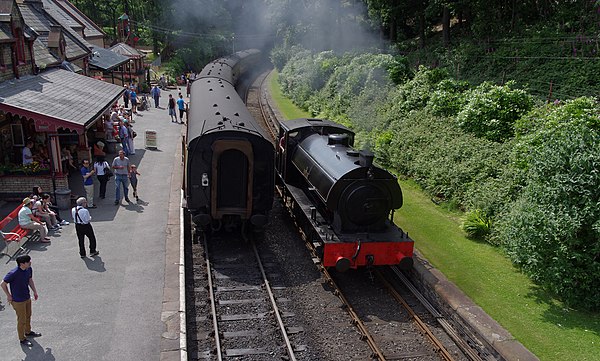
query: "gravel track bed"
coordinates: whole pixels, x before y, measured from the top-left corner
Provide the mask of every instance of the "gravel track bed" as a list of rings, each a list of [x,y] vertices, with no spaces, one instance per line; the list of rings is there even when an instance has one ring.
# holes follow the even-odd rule
[[[381,269],[383,274],[386,278],[394,287],[412,309],[417,316],[427,325],[432,333],[446,348],[455,360],[460,361],[469,359],[456,344],[444,329],[440,325],[436,319],[407,287],[400,281],[397,278],[391,270],[387,267]]]

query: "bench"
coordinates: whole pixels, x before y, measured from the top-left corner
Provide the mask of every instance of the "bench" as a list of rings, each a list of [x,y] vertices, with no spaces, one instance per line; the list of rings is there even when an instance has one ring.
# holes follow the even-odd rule
[[[19,251],[25,251],[23,245],[30,239],[33,234],[29,237],[31,230],[21,228],[17,221],[16,226],[8,232],[3,232],[4,228],[8,227],[15,218],[18,219],[18,214],[22,206],[21,204],[15,209],[0,222],[0,235],[3,240],[5,244],[5,248],[0,254],[9,256],[11,260]],[[10,248],[14,244],[16,244],[15,250],[11,252]],[[35,234],[39,234],[36,231]],[[25,241],[23,242],[24,237]]]

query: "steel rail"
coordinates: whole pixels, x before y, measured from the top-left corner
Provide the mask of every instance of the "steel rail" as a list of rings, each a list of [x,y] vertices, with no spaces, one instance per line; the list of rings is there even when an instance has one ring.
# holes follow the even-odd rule
[[[223,356],[221,350],[221,343],[218,324],[216,309],[214,287],[212,279],[212,274],[208,251],[207,237],[204,237],[204,247],[206,262],[207,271],[207,275],[209,290],[208,288],[210,298],[211,308],[213,323],[214,335],[217,358],[218,361],[223,361]]]
[[[456,344],[470,360],[477,361],[483,361],[484,359],[465,341],[444,317],[414,286],[400,270],[396,267],[392,265],[391,269],[399,279],[419,300],[430,313],[435,317],[437,321],[444,330],[453,340]]]
[[[359,330],[363,336],[365,340],[373,352],[375,357],[379,360],[383,361],[387,360],[382,351],[379,347],[371,334],[368,330],[366,326],[362,321],[349,302],[343,294],[325,267],[321,267],[323,273],[326,277],[328,281],[335,289],[334,293],[344,304],[348,313],[349,313],[352,318],[355,325]]]
[[[288,356],[291,361],[296,361],[295,354],[284,325],[282,318],[269,282],[267,277],[260,257],[258,251],[254,242],[252,240],[251,244],[261,272],[263,279],[264,284],[270,299],[278,324],[280,330],[284,339],[286,345]]]
[[[386,359],[383,353],[370,333],[367,328],[344,295],[326,268],[321,265],[320,269],[327,281],[334,289],[334,294],[341,300],[352,319],[355,326],[358,328],[364,339],[373,352],[373,357],[381,361],[385,361]],[[312,257],[318,259],[316,250],[303,231],[301,227],[299,227],[299,232],[304,240],[307,248],[311,253]],[[292,213],[292,218],[295,218]],[[283,200],[283,195],[281,194]]]
[[[263,100],[264,90],[263,92],[265,82],[268,77],[272,72],[272,70],[264,76],[261,80],[258,89],[259,94],[258,95],[259,108],[260,110],[268,131],[271,135],[274,141],[278,140],[277,139],[277,128],[278,122],[271,107],[269,103]]]
[[[382,283],[386,286],[391,295],[401,304],[415,322],[419,328],[427,337],[433,344],[437,351],[444,360],[448,361],[452,361],[454,360],[448,351],[437,337],[433,334],[429,328],[414,311],[410,306],[385,277],[381,273],[378,269],[375,269],[374,272]]]

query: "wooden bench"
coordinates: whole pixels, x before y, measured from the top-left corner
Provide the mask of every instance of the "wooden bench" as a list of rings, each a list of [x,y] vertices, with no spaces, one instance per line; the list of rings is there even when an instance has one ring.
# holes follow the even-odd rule
[[[27,229],[21,228],[18,222],[18,214],[22,206],[21,204],[15,209],[0,222],[0,235],[5,244],[5,249],[0,253],[9,256],[11,260],[15,255],[21,251],[25,251],[23,245],[33,236],[33,232],[30,236],[31,230]],[[16,226],[8,232],[2,231],[16,218],[17,220]],[[11,252],[10,248],[14,244],[16,244],[15,250]],[[35,234],[40,233],[36,231]]]

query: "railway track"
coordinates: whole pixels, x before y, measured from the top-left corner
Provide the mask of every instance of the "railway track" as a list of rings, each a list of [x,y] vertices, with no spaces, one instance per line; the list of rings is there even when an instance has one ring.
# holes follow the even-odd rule
[[[188,314],[192,319],[188,332],[189,360],[220,360],[229,358],[248,360],[296,359],[296,353],[300,352],[299,359],[303,359],[302,353],[306,348],[301,340],[302,328],[294,324],[294,311],[285,292],[285,282],[279,282],[276,256],[262,264],[256,247],[228,238],[213,237],[209,244],[193,244],[193,282],[188,287],[187,299],[195,306]],[[319,267],[332,292],[341,300],[354,325],[372,352],[371,358],[381,360],[493,360],[477,341],[465,338],[465,333],[454,330],[439,312],[435,311],[422,296],[414,295],[412,288],[392,269],[350,271],[342,274],[330,274],[326,268]],[[246,90],[243,96],[251,113],[272,135],[274,144],[278,133],[278,120],[267,100],[268,95],[264,87],[269,72],[264,72]],[[315,263],[319,264],[316,250],[310,241],[302,235]],[[219,245],[211,250],[212,244]],[[341,350],[330,349],[334,353]]]
[[[286,326],[286,320],[293,319],[294,313],[285,310],[288,299],[277,294],[285,291],[285,286],[278,285],[278,267],[276,262],[263,261],[255,245],[228,236],[211,238],[210,243],[219,246],[211,247],[205,240],[203,253],[205,262],[199,257],[194,269],[194,299],[197,305],[195,317],[197,353],[189,356],[192,360],[219,360],[230,359],[267,360],[277,359],[296,360],[296,352],[301,352],[305,346],[293,346],[289,335],[302,332],[302,326]]]
[[[399,317],[412,322],[412,327],[406,327],[406,322],[398,322],[398,320],[372,320],[373,316],[382,305],[382,300],[386,299],[384,295],[377,294],[373,297],[365,298],[364,288],[376,287],[374,283],[361,286],[356,282],[357,278],[353,276],[347,287],[340,287],[326,268],[321,267],[322,273],[334,288],[337,295],[344,304],[354,323],[373,352],[373,357],[380,360],[413,358],[422,359],[465,360],[477,361],[494,359],[477,340],[470,338],[466,333],[458,331],[411,285],[409,280],[395,267],[388,268],[390,271],[383,273],[374,269],[374,274],[394,301],[387,307],[397,307]],[[269,73],[264,72],[255,82],[246,100],[249,108],[257,120],[262,123],[272,136],[273,140],[277,139],[278,119],[267,99],[267,92],[264,86]],[[415,335],[406,335],[415,332],[421,334],[426,342],[421,343],[422,347],[415,347],[413,342],[403,342],[403,340],[414,340]],[[312,253],[314,259],[318,260],[317,251],[313,244],[303,236],[307,247]],[[358,297],[350,296],[358,289]],[[397,331],[399,327],[402,331],[399,335]],[[401,345],[411,345],[406,348]],[[341,275],[342,279],[347,275]]]

